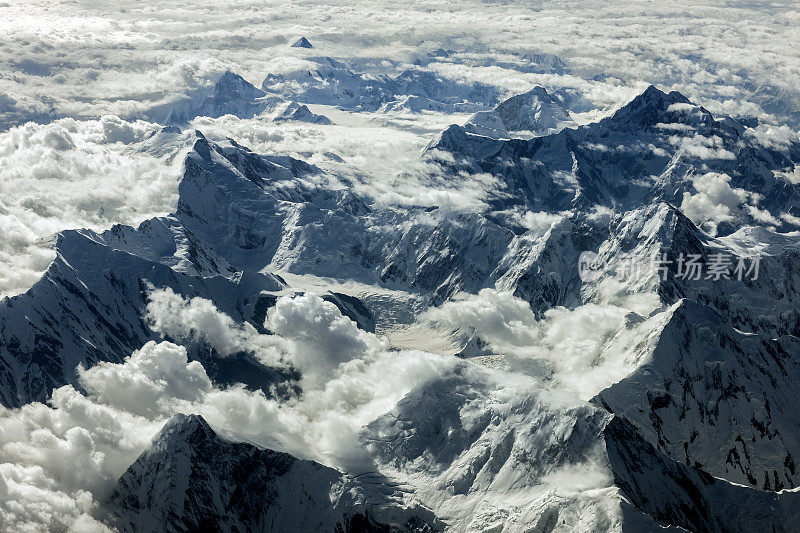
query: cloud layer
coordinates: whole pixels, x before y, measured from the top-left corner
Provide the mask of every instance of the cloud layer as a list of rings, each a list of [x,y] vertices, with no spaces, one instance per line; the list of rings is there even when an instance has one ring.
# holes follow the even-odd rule
[[[581,87],[595,102],[614,103],[637,81],[680,87],[688,96],[721,111],[755,113],[761,109],[780,117],[780,109],[797,109],[800,53],[786,44],[799,41],[800,14],[792,4],[693,2],[646,3],[630,2],[610,4],[596,0],[526,4],[462,2],[456,6],[448,2],[411,3],[398,10],[387,11],[382,3],[368,0],[342,5],[313,1],[291,10],[281,2],[210,2],[201,9],[185,3],[149,2],[58,4],[12,0],[0,7],[4,37],[0,39],[0,94],[4,94],[0,122],[9,123],[52,116],[97,117],[110,113],[130,119],[152,105],[192,91],[227,68],[234,68],[257,86],[267,73],[300,69],[303,59],[315,54],[348,58],[374,70],[398,69],[438,47],[456,52],[437,61],[436,68],[451,77],[486,82],[518,93],[534,84]],[[514,56],[543,52],[559,55],[565,62],[573,77],[532,74],[513,69]],[[308,37],[316,48],[309,50],[287,46],[302,34]]]
[[[527,302],[514,297],[512,293],[483,288],[477,295],[465,295],[425,312],[421,318],[452,329],[458,328],[475,336],[488,345],[483,349],[486,354],[503,356],[505,368],[538,378],[544,388],[566,388],[586,400],[630,373],[647,353],[647,341],[649,332],[658,330],[658,326],[669,313],[653,313],[659,305],[657,295],[638,295],[633,301],[601,305],[590,303],[572,309],[557,307],[547,310],[541,319],[536,317]],[[640,313],[652,316],[647,320]]]

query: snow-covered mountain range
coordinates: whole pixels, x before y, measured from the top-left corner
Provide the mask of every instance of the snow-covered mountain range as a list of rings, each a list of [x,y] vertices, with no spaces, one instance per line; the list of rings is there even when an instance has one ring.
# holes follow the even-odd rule
[[[444,367],[439,374],[416,376],[413,387],[365,420],[350,451],[358,468],[294,448],[284,431],[273,434],[274,449],[229,428],[209,425],[201,415],[175,415],[116,479],[95,515],[119,531],[663,531],[792,531],[800,508],[800,313],[800,186],[796,181],[800,144],[710,112],[678,93],[651,87],[601,120],[580,125],[542,86],[503,101],[492,87],[446,80],[420,64],[395,76],[362,74],[329,57],[314,70],[265,78],[261,90],[228,71],[210,89],[152,111],[151,119],[166,125],[129,149],[183,161],[174,213],[102,231],[67,230],[53,237],[55,258],[41,279],[24,294],[0,300],[0,402],[9,409],[48,401],[54,389],[75,387],[95,399],[85,372],[131,364],[129,356],[150,341],[179,342],[218,390],[241,390],[292,407],[324,389],[304,374],[310,363],[301,359],[268,365],[252,338],[282,346],[294,339],[274,325],[278,304],[318,292],[333,323],[328,350],[345,352],[352,337],[357,355],[339,358],[325,378],[370,365],[376,350],[398,360],[424,354]],[[452,124],[433,139],[419,156],[436,189],[453,192],[465,182],[486,184],[477,208],[392,203],[369,188],[368,176],[283,155],[259,154],[232,139],[220,139],[183,126],[199,115],[331,123],[304,104],[373,112],[397,109],[478,112],[463,125]],[[183,337],[159,327],[149,308],[154,293],[166,290],[184,301],[208,301],[248,338],[226,353],[200,327]],[[707,268],[718,256],[760,264],[757,277],[683,278],[676,258],[691,255]],[[581,279],[578,267],[582,251],[595,253],[607,269],[595,279]],[[316,340],[297,317],[291,325],[307,350]],[[641,268],[637,276],[617,276],[631,260]],[[364,398],[347,399],[362,415]],[[567,321],[585,312],[594,322]],[[183,402],[175,410],[191,412],[193,404]],[[652,258],[670,259],[662,268]]]

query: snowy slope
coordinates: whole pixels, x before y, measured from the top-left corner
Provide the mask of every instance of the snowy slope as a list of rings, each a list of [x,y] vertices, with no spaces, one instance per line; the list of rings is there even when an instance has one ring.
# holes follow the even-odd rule
[[[480,376],[466,368],[462,373],[438,380],[410,393],[393,411],[366,426],[362,437],[383,475],[414,487],[414,494],[454,531],[531,531],[659,531],[661,526],[672,526],[694,531],[747,531],[773,527],[778,531],[790,531],[798,515],[798,493],[765,493],[716,479],[704,472],[682,464],[656,450],[623,419],[559,393],[534,392],[529,385],[509,375]]]
[[[577,126],[568,114],[570,113],[551,97],[544,88],[538,86],[527,92],[510,98],[504,101],[491,111],[484,111],[476,113],[463,127],[469,132],[495,138],[542,135],[556,133],[566,127],[572,127]]]
[[[752,485],[768,491],[796,487],[800,481],[795,461],[800,440],[797,430],[800,420],[795,399],[800,391],[800,341],[794,336],[771,338],[743,333],[728,326],[713,309],[690,300],[681,300],[670,309],[669,321],[658,333],[656,345],[632,374],[601,392],[594,401],[614,412],[623,414],[657,447],[677,460],[700,467],[713,474],[737,483]]]

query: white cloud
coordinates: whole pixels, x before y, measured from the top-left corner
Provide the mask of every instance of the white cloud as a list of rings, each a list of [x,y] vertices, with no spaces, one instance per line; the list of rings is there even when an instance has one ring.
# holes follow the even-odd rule
[[[197,297],[187,301],[169,289],[152,291],[147,307],[146,317],[154,331],[178,339],[202,339],[209,343],[223,356],[242,351],[252,352],[263,364],[270,366],[291,366],[301,371],[304,388],[315,387],[326,381],[340,364],[385,349],[385,343],[374,336],[359,329],[351,319],[342,315],[336,306],[312,293],[292,297],[284,296],[278,298],[275,306],[269,310],[265,326],[276,335],[261,335],[251,324],[237,324],[228,316],[220,312],[210,300]]]
[[[765,209],[759,208],[758,204],[764,197],[758,193],[730,187],[731,177],[725,174],[711,172],[690,176],[695,193],[684,192],[681,207],[682,212],[697,225],[712,235],[716,235],[719,223],[734,221],[738,216],[749,216],[755,223],[773,226],[781,226],[781,219],[791,223],[791,219],[784,215],[778,218]]]
[[[546,311],[543,319],[537,319],[527,302],[516,298],[508,292],[483,289],[476,295],[467,295],[427,311],[422,318],[439,324],[474,332],[480,339],[489,344],[490,353],[503,355],[511,370],[528,374],[542,380],[543,386],[569,389],[584,399],[588,399],[625,376],[638,364],[640,354],[634,345],[652,326],[653,319],[642,321],[633,310],[648,314],[659,305],[657,296],[646,301],[641,298],[627,306],[589,303],[572,309],[557,307]]]
[[[79,376],[87,391],[101,403],[142,416],[152,416],[165,410],[164,402],[172,402],[179,400],[189,402],[196,401],[212,388],[211,382],[201,364],[196,361],[188,362],[185,348],[166,342],[158,344],[151,341],[128,357],[124,365],[102,362],[87,370],[79,368]]]
[[[546,212],[539,212],[529,211],[522,208],[515,208],[510,210],[495,212],[496,215],[508,216],[509,222],[522,227],[532,232],[536,235],[542,235],[555,223],[556,223],[569,213],[559,213],[555,214]]]
[[[212,345],[220,355],[224,356],[243,351],[253,352],[263,364],[270,366],[279,366],[285,349],[280,338],[260,335],[252,325],[247,323],[237,324],[228,316],[219,312],[210,300],[198,297],[186,300],[169,289],[157,290],[150,293],[145,316],[153,330],[176,339],[202,339]]]
[[[697,193],[693,194],[685,191],[681,206],[681,211],[696,224],[712,234],[716,235],[717,227],[720,223],[733,220],[741,205],[750,198],[749,192],[742,189],[735,189],[730,186],[730,176],[718,173],[708,173],[691,176],[692,184]]]
[[[113,481],[137,456],[160,425],[93,402],[69,386],[54,390],[50,406],[34,403],[15,410],[0,409],[0,471],[4,482],[0,482],[0,513],[4,526],[11,530],[26,531],[78,529],[79,524],[97,526],[91,517],[97,508],[96,496],[107,491]]]
[[[370,467],[356,438],[362,426],[391,409],[410,389],[464,364],[457,359],[416,351],[387,351],[381,339],[359,329],[335,307],[312,294],[280,298],[270,317],[270,325],[282,335],[260,335],[222,315],[205,300],[185,300],[165,290],[154,294],[148,314],[157,326],[178,336],[198,335],[220,348],[257,350],[266,345],[288,346],[286,357],[314,379],[304,380],[302,395],[285,400],[267,399],[261,391],[252,392],[238,386],[222,389],[213,387],[200,362],[189,362],[185,348],[168,342],[149,342],[119,364],[103,363],[78,373],[85,395],[68,385],[55,390],[49,406],[34,402],[16,410],[0,408],[0,499],[0,517],[20,530],[45,527],[53,529],[96,527],[97,503],[106,496],[114,480],[128,467],[162,425],[174,412],[201,413],[213,426],[247,436],[250,441],[350,470]],[[187,320],[185,329],[179,330],[178,320]],[[167,320],[168,313],[174,313],[179,319]],[[210,324],[211,333],[198,330]]]
[[[0,466],[0,500],[4,501],[0,508],[0,521],[11,530],[22,532],[40,531],[44,529],[81,532],[110,531],[107,527],[98,522],[90,514],[96,508],[90,492],[79,490],[69,493],[64,492],[53,487],[54,483],[39,466],[23,467],[3,462]]]
[[[800,137],[797,131],[790,128],[785,125],[780,126],[764,125],[760,125],[755,128],[745,130],[745,136],[757,142],[768,149],[783,151],[788,151],[792,143],[796,143]],[[786,177],[791,181],[792,177]],[[792,181],[792,183],[797,183],[797,181]],[[798,172],[793,169],[795,174]]]
[[[794,185],[800,185],[800,165],[796,165],[791,169],[781,172],[776,172],[777,176],[784,179],[790,183]]]
[[[667,112],[684,112],[693,111],[697,109],[697,107],[690,103],[675,103],[668,106]]]
[[[268,311],[267,324],[270,330],[293,342],[291,362],[302,371],[304,385],[308,383],[309,379],[314,379],[315,383],[324,382],[331,372],[341,364],[358,357],[374,353],[387,347],[373,335],[358,329],[354,322],[341,314],[337,307],[314,294],[310,293],[292,298],[286,297],[279,298],[275,306]]]
[[[688,155],[702,160],[711,159],[717,159],[730,160],[735,159],[735,155],[724,147],[724,143],[722,139],[716,135],[708,137],[698,134],[689,137],[675,136],[670,137],[670,143],[680,147],[683,152]]]
[[[800,226],[800,217],[785,212],[780,214],[780,219],[794,225]]]
[[[694,127],[688,124],[678,123],[658,123],[655,127],[662,130],[675,131],[686,132],[690,132],[694,130]],[[672,104],[670,108],[675,105],[677,104]]]
[[[744,205],[746,211],[757,223],[774,226],[779,226],[782,224],[781,220],[774,216],[765,209],[758,208],[756,205]]]

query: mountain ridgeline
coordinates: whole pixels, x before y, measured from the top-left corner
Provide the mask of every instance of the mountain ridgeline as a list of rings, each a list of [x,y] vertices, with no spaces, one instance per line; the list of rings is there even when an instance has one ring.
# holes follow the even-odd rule
[[[269,117],[325,125],[331,121],[304,105],[314,103],[372,112],[402,108],[477,112],[463,125],[451,125],[434,138],[421,155],[456,187],[465,176],[490,175],[496,182],[479,209],[457,210],[385,203],[355,185],[353,176],[287,156],[258,154],[234,141],[168,125],[134,148],[159,153],[171,145],[183,163],[176,210],[133,227],[118,224],[106,231],[68,230],[54,238],[56,257],[42,278],[24,294],[0,300],[0,403],[9,408],[46,401],[54,387],[78,383],[77,369],[105,361],[118,363],[147,342],[161,338],[144,316],[150,291],[167,288],[186,298],[203,297],[237,322],[247,322],[266,335],[265,316],[279,296],[308,290],[292,281],[314,278],[328,300],[367,333],[409,325],[425,310],[486,289],[511,292],[543,320],[551,310],[609,302],[609,276],[583,281],[577,272],[580,253],[590,250],[611,267],[631,258],[646,267],[641,276],[612,284],[615,299],[655,295],[655,311],[626,316],[644,332],[624,346],[632,372],[583,400],[565,400],[530,376],[499,378],[465,356],[454,372],[413,390],[392,409],[362,428],[359,440],[375,470],[360,476],[245,442],[211,428],[200,415],[175,415],[119,480],[104,508],[118,530],[213,531],[504,531],[605,530],[628,531],[791,531],[798,526],[800,469],[800,186],[788,178],[800,163],[800,140],[769,142],[763,132],[710,112],[679,94],[651,87],[600,121],[579,126],[564,103],[541,87],[503,101],[489,86],[448,81],[419,66],[395,76],[368,76],[328,57],[313,72],[267,76],[260,90],[229,71],[207,92],[153,111],[151,119],[182,126],[197,116]],[[188,345],[189,357],[202,363],[217,386],[243,385],[271,397],[295,395],[300,370],[265,366],[245,350],[221,361],[207,345]],[[707,264],[715,254],[748,259],[756,249],[761,256],[758,278],[684,279],[671,263],[665,273],[650,262],[653,257],[695,255]],[[696,197],[710,198],[708,180],[725,191],[724,216],[702,220],[691,208]],[[573,490],[581,476],[596,479],[596,485]],[[541,214],[545,224],[526,223],[525,213]],[[386,304],[389,291],[409,297]],[[305,37],[291,46],[312,49]]]

